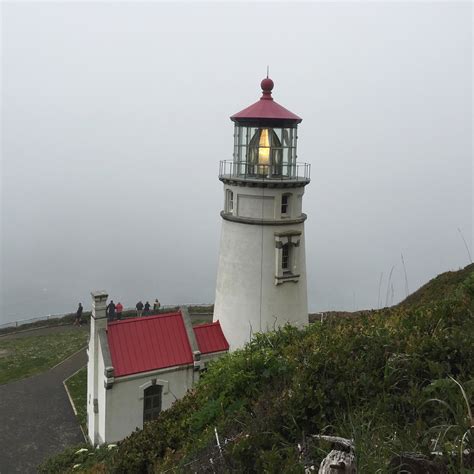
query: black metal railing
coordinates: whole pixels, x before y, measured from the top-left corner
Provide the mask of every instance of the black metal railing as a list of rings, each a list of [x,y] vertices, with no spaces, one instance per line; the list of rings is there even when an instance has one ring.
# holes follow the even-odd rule
[[[306,163],[282,164],[252,164],[242,161],[238,162],[227,160],[221,160],[219,168],[219,178],[230,179],[234,178],[241,179],[272,180],[285,180],[310,181],[310,164]]]

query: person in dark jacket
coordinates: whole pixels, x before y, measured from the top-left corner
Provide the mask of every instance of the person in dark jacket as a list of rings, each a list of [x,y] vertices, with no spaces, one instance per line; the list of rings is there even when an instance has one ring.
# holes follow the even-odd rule
[[[115,318],[115,308],[116,308],[114,303],[112,299],[109,304],[106,309],[107,309],[107,317],[109,321],[113,321]]]
[[[142,316],[142,313],[144,306],[140,299],[140,301],[136,304],[137,315],[138,317]]]
[[[150,307],[151,307],[149,302],[147,300],[144,306],[144,310],[143,314],[145,315],[149,315],[150,313]]]
[[[82,326],[82,316],[83,308],[82,303],[79,303],[78,309],[77,309],[75,318],[74,325],[81,326]]]

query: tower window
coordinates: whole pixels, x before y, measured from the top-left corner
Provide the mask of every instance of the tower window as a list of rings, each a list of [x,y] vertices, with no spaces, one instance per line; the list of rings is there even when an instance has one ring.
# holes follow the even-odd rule
[[[234,205],[234,200],[233,191],[229,190],[227,190],[226,193],[226,212],[229,213],[233,213]]]
[[[283,194],[281,198],[281,212],[282,216],[288,216],[290,213],[290,199],[291,195],[289,194]]]
[[[296,230],[292,231],[279,232],[275,233],[275,285],[279,285],[288,282],[298,282],[300,277],[300,263],[299,265],[300,253],[301,231]]]
[[[289,273],[291,272],[290,259],[291,254],[289,245],[288,243],[282,246],[282,270],[285,275],[285,273]]]
[[[144,423],[158,418],[161,411],[162,403],[162,385],[153,385],[144,390],[144,398],[143,421]]]

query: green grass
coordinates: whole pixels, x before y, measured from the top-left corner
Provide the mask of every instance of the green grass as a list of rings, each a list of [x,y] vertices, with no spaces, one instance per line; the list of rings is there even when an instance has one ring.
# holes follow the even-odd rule
[[[35,329],[52,326],[51,327],[72,325],[75,319],[75,313],[69,313],[65,315],[53,318],[45,319],[40,319],[40,320],[28,323],[29,322],[22,323],[17,326],[14,325],[0,329],[0,335],[4,335],[16,333],[20,331],[24,331],[32,329]],[[85,324],[89,324],[91,313],[90,311],[85,311],[82,316],[82,319]]]
[[[410,295],[398,305],[402,307],[415,307],[424,305],[434,301],[438,301],[443,298],[448,298],[453,297],[459,286],[468,276],[474,272],[474,264],[470,264],[464,268],[457,271],[449,271],[441,274],[434,278]]]
[[[201,317],[193,317],[192,320],[192,325],[195,326],[203,324],[211,323],[212,321],[212,316],[203,316]]]
[[[214,305],[190,305],[189,304],[188,309],[191,314],[204,313],[213,313],[214,309]]]
[[[66,385],[72,398],[77,411],[77,418],[84,432],[87,433],[87,367],[84,367],[77,372],[66,381]]]
[[[0,339],[0,385],[24,378],[44,371],[54,366],[86,345],[88,338],[88,333],[87,329],[71,328],[71,331],[64,332],[60,334],[56,333],[47,335],[29,336],[5,340]]]

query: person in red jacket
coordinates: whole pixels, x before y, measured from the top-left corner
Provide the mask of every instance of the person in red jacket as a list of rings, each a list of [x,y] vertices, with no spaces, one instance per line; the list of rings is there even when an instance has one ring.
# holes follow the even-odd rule
[[[115,307],[116,314],[117,320],[120,320],[122,316],[123,306],[119,301]]]

